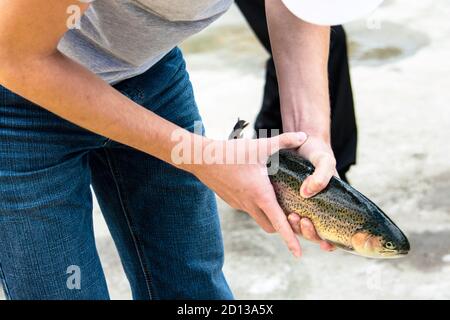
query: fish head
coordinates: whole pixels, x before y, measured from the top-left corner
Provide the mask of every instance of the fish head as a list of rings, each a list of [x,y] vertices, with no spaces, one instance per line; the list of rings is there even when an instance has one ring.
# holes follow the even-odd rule
[[[397,258],[405,256],[410,251],[410,245],[408,239],[398,227],[388,221],[386,225],[377,224],[360,230],[353,235],[351,240],[352,242],[352,249],[359,255],[372,258]]]

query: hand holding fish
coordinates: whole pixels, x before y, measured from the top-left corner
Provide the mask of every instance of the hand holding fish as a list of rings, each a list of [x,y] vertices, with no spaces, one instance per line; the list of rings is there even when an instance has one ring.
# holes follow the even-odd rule
[[[293,230],[308,239],[319,243],[322,249],[330,251],[336,247],[361,256],[373,258],[393,258],[405,256],[410,250],[409,241],[402,231],[379,207],[358,191],[337,177],[332,177],[335,172],[334,157],[327,139],[310,137],[299,149],[293,145],[280,145],[279,149],[297,149],[297,151],[291,150],[281,150],[269,158],[268,166],[271,172],[269,179],[272,185],[279,205],[286,214]],[[233,139],[239,138],[243,129],[248,124],[241,119],[234,128],[233,132],[239,132],[237,136],[229,136]],[[301,194],[307,188],[307,198]]]
[[[338,176],[336,169],[336,161],[332,150],[330,144],[326,142],[322,139],[314,136],[308,136],[307,140],[298,151],[299,155],[303,158],[309,160],[315,167],[314,173],[305,180],[302,185],[300,190],[302,198],[310,198],[322,191],[329,183],[333,176]]]
[[[309,136],[306,142],[298,149],[298,153],[304,158],[309,160],[315,167],[314,173],[305,180],[301,186],[300,193],[303,198],[310,198],[317,194],[326,187],[333,176],[338,176],[336,169],[336,161],[330,145],[326,143],[320,138]],[[307,240],[319,243],[321,248],[326,251],[331,251],[335,250],[335,246],[321,239],[318,235],[312,222],[306,218],[301,218],[296,214],[290,214],[288,217],[291,226],[296,233],[303,236]]]
[[[270,156],[282,149],[297,149],[306,142],[306,135],[302,133],[287,133],[273,138],[253,140],[249,139],[222,141],[209,141],[209,149],[223,150],[231,148],[245,153],[236,155],[248,160],[253,154],[258,154],[258,163],[230,164],[219,164],[217,160],[212,164],[194,166],[191,171],[204,183],[213,190],[225,201],[234,208],[247,212],[265,231],[271,233],[275,232],[279,233],[292,253],[298,258],[301,254],[300,244],[285,214],[279,204],[267,173],[266,163]],[[295,229],[298,233],[303,234],[307,238],[317,242],[318,237],[311,222],[306,221],[306,230],[302,230],[303,225],[296,224]],[[321,243],[321,247],[326,250],[330,250],[329,244]],[[244,151],[236,147],[238,143],[246,145]]]
[[[312,242],[318,243],[321,249],[325,251],[333,251],[337,248],[334,245],[320,238],[313,224],[310,219],[306,218],[301,218],[297,213],[293,213],[288,216],[288,220],[291,226],[295,233]]]

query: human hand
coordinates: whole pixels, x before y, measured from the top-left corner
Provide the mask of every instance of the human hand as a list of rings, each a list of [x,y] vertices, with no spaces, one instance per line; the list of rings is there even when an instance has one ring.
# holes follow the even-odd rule
[[[338,176],[336,169],[336,161],[331,146],[322,139],[310,136],[298,152],[304,158],[310,161],[315,167],[315,172],[303,182],[300,192],[302,197],[307,198],[311,198],[323,190],[329,183],[333,175]],[[306,218],[301,218],[296,214],[289,214],[288,219],[292,228],[297,234],[301,235],[306,239],[319,244],[322,250],[331,251],[335,250],[335,246],[321,239],[317,233],[311,221]]]
[[[224,161],[215,161],[211,164],[194,165],[189,170],[233,208],[247,212],[266,232],[271,233],[278,232],[294,256],[299,257],[301,253],[300,243],[288,221],[287,217],[278,203],[276,197],[275,192],[268,177],[266,164],[269,157],[281,149],[297,149],[306,141],[306,135],[302,133],[287,133],[273,138],[253,140],[246,139],[223,141],[208,141],[204,147],[210,150],[236,150],[236,159],[246,159],[245,163],[224,163]],[[221,152],[212,152],[217,155],[222,153],[222,159],[215,160],[224,160],[227,156]],[[256,155],[258,161],[247,161]]]
[[[313,136],[309,136],[308,139],[298,151],[301,156],[309,161],[315,166],[315,172],[304,181],[301,187],[301,196],[305,198],[311,198],[326,188],[333,176],[338,176],[336,169],[336,161],[332,150],[330,144],[319,138]]]

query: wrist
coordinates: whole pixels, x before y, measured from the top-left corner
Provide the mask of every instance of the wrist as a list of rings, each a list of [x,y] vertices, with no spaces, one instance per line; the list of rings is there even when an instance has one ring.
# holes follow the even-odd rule
[[[331,164],[332,162],[334,167],[336,166],[334,153],[332,149],[331,144],[323,140],[322,138],[314,136],[309,136],[307,140],[298,151],[300,155],[304,157],[314,163],[317,163],[317,159],[322,158],[326,158]]]
[[[288,112],[282,113],[283,125],[283,132],[302,132],[306,133],[308,137],[314,137],[314,138],[322,141],[327,144],[331,144],[331,122],[328,114],[324,115],[323,114],[303,115],[296,115],[295,112]]]
[[[331,146],[331,143],[330,130],[324,129],[317,127],[311,127],[304,125],[306,126],[299,126],[304,129],[301,130],[306,133],[308,137],[308,139],[314,139],[324,143],[325,144]]]
[[[310,98],[306,95],[301,96],[291,94],[289,99],[282,99],[281,106],[282,104],[281,111],[283,123],[283,128],[284,132],[296,132],[300,131],[304,132],[309,136],[315,137],[329,144],[330,142],[331,121],[330,108],[328,96],[314,95],[316,96]]]

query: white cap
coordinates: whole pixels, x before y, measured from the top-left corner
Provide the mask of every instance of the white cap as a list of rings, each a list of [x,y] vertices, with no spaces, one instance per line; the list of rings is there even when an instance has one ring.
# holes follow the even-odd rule
[[[285,5],[294,15],[307,22],[320,25],[339,25],[362,17],[374,11],[384,0],[281,0]]]

